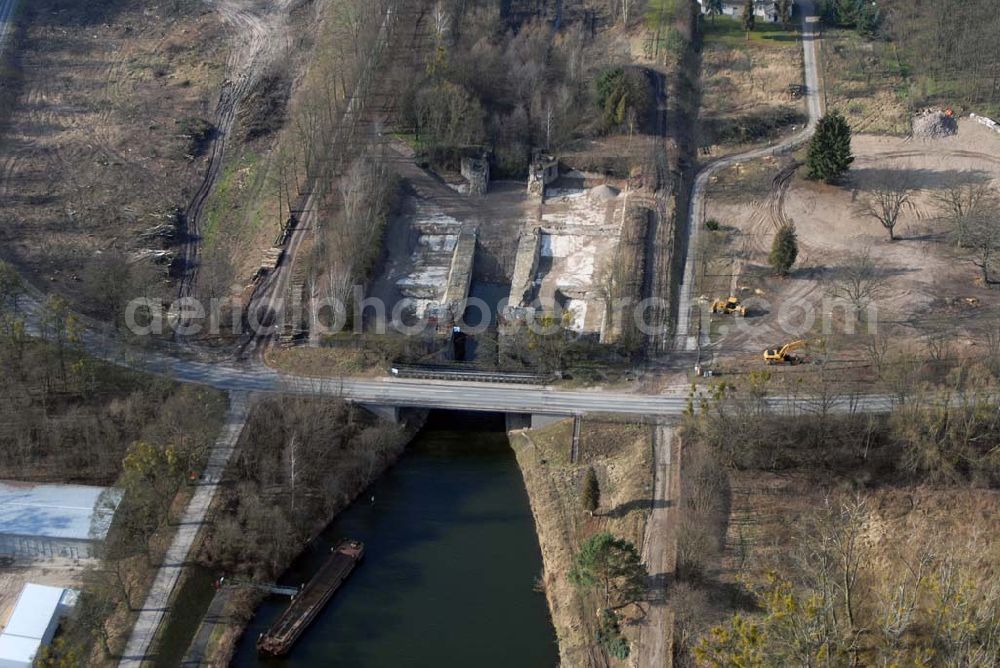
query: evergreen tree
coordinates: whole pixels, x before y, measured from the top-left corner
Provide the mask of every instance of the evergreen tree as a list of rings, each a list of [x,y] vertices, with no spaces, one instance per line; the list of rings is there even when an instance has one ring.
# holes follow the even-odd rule
[[[787,274],[796,261],[798,252],[796,230],[791,222],[780,227],[774,237],[769,257],[769,263],[776,273],[783,276]]]
[[[584,509],[592,515],[600,505],[600,490],[598,480],[594,470],[591,466],[587,471],[584,481],[582,493],[582,505]]]
[[[742,25],[747,34],[747,40],[750,40],[750,32],[754,29],[756,21],[754,0],[746,0],[743,10],[742,17]]]
[[[807,156],[808,178],[833,183],[846,173],[854,159],[851,153],[851,129],[845,118],[839,112],[835,111],[827,114],[820,120],[809,147]]]
[[[593,536],[585,542],[575,557],[574,564],[569,574],[570,580],[579,587],[590,589],[598,588],[603,592],[604,607],[620,607],[638,600],[643,594],[648,573],[635,546],[627,540],[616,538],[608,532],[602,532]]]
[[[714,24],[715,18],[723,13],[723,0],[708,0],[706,10],[711,17]]]

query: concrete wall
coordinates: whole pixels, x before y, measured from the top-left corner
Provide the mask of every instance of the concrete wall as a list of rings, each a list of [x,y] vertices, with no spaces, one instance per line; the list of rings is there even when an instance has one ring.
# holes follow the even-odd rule
[[[57,558],[86,559],[94,557],[96,545],[90,541],[13,535],[9,534],[0,534],[0,555],[6,555],[21,559],[36,560]]]
[[[468,296],[472,277],[477,239],[474,231],[467,230],[460,233],[458,240],[454,249],[446,287],[443,299],[444,304],[452,308],[453,316],[457,318],[461,314],[454,311],[461,308]]]
[[[541,251],[541,230],[537,227],[522,234],[519,239],[511,285],[508,306],[514,308],[522,306],[530,300]]]
[[[468,183],[469,187],[469,194],[481,196],[487,194],[490,177],[490,169],[488,156],[485,154],[479,157],[462,157],[460,170],[462,175]]]
[[[529,196],[537,198],[544,198],[546,186],[555,181],[559,177],[558,162],[554,157],[545,155],[538,155],[529,166],[528,185],[528,192]]]

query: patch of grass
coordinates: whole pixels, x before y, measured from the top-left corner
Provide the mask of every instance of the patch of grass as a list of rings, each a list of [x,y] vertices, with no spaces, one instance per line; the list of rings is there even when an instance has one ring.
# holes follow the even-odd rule
[[[677,0],[649,0],[646,9],[645,20],[648,30],[655,31],[666,23],[673,17],[676,10]]]
[[[705,17],[703,25],[704,44],[717,44],[739,49],[756,46],[783,48],[797,47],[799,36],[798,30],[778,24],[759,21],[747,41],[747,33],[743,30],[741,22],[733,18],[720,16],[713,19]]]
[[[213,585],[214,575],[206,568],[197,565],[188,567],[181,583],[176,590],[168,612],[158,635],[155,654],[152,664],[155,668],[168,668],[180,664],[199,626],[201,620],[210,605],[216,591]]]
[[[238,176],[246,176],[245,182],[256,184],[258,177],[259,155],[248,151],[240,160],[232,162],[226,166],[213,191],[211,197],[200,232],[203,244],[206,249],[210,248],[217,242],[221,224],[230,214],[234,210],[242,210],[242,194],[245,188],[241,187]]]

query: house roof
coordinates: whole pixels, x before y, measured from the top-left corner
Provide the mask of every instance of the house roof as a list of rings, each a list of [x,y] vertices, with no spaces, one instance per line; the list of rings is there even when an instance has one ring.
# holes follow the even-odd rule
[[[75,540],[103,540],[110,526],[114,511],[121,499],[121,492],[112,488],[105,488],[92,486],[35,484],[0,481],[0,534]]]
[[[78,592],[74,590],[31,583],[26,583],[22,589],[10,618],[0,637],[0,665],[14,665],[18,664],[30,666],[40,646],[49,641],[59,616],[75,604]]]

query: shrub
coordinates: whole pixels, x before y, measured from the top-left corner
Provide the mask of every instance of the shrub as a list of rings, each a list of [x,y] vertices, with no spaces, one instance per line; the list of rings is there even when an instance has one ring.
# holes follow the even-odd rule
[[[797,235],[793,224],[789,223],[782,226],[775,235],[769,257],[769,263],[776,273],[782,276],[787,275],[797,259]]]
[[[718,220],[714,219],[708,219],[706,222],[706,228],[711,231],[720,231],[721,226]]]
[[[611,657],[622,660],[627,659],[630,654],[630,648],[628,642],[622,634],[620,628],[617,616],[610,609],[604,609],[601,613],[598,634],[598,642]]]

